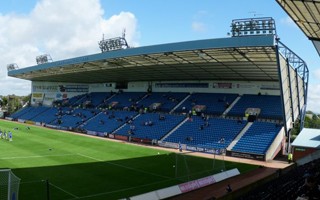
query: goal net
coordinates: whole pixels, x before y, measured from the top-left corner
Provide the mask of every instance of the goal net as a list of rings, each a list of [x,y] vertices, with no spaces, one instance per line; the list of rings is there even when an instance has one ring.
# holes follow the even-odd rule
[[[20,180],[10,169],[0,169],[0,200],[18,200],[18,196]]]

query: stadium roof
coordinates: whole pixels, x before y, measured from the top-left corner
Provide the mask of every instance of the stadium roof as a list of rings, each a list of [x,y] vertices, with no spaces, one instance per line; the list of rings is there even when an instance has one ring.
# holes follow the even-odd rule
[[[320,56],[320,0],[276,0],[278,3],[287,13],[300,28],[305,34],[314,44]]]
[[[303,128],[302,130],[294,141],[293,140],[292,146],[303,147],[311,148],[315,148],[320,149],[320,129]]]
[[[141,81],[159,81],[182,80],[226,80],[249,81],[278,81],[278,74],[277,59],[274,35],[256,35],[252,36],[235,37],[216,39],[212,39],[184,42],[156,45],[105,52],[91,55],[47,63],[20,69],[8,71],[8,76],[34,81],[64,82],[85,83],[97,83]]]

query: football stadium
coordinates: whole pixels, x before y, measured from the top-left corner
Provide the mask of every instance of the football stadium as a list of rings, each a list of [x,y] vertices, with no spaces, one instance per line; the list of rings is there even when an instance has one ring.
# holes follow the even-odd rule
[[[23,108],[0,121],[1,139],[0,151],[10,152],[0,156],[0,168],[6,169],[1,177],[0,199],[97,199],[275,199],[296,199],[299,195],[299,187],[304,184],[306,171],[319,176],[319,161],[309,155],[319,153],[315,148],[307,153],[311,159],[300,162],[297,157],[286,159],[296,151],[290,144],[291,130],[296,126],[303,127],[307,103],[309,71],[305,62],[279,39],[274,19],[270,17],[237,19],[232,21],[229,37],[155,45],[131,48],[127,43],[124,35],[118,38],[102,39],[99,43],[101,53],[57,61],[53,61],[49,54],[37,56],[37,65],[19,69],[14,63],[7,66],[8,76],[31,81],[31,105]]]

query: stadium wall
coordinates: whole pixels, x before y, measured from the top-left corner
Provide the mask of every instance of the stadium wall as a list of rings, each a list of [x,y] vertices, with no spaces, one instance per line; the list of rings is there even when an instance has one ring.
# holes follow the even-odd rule
[[[303,163],[303,159],[309,159],[308,162],[314,159],[315,155],[320,156],[320,150],[315,149],[317,148],[304,147],[294,146],[293,149],[293,153],[294,157],[293,160],[295,161],[299,161],[299,163]],[[309,158],[311,157],[312,159]]]
[[[282,83],[281,83],[283,90],[282,88],[283,103],[285,115],[285,121],[288,128],[291,126],[292,122],[291,113],[292,115],[291,109],[290,92],[288,75],[287,64],[285,58],[284,59],[281,55],[280,58],[280,65],[281,75],[280,73]]]
[[[199,179],[183,183],[173,186],[146,193],[128,198],[126,199],[133,200],[146,200],[144,199],[152,200],[156,200],[165,199],[178,195],[185,193],[202,188],[203,187],[216,183],[238,175],[240,174],[239,170],[236,168],[233,169],[221,172],[220,173],[209,176]]]
[[[302,108],[305,103],[304,98],[305,94],[304,89],[304,82],[300,76],[298,75],[296,70],[291,66],[289,64],[288,60],[281,55],[280,54],[279,58],[281,82],[282,91],[283,103],[285,115],[285,122],[286,132],[287,134],[292,127],[293,129],[293,125],[296,120],[300,118]]]
[[[233,81],[212,81],[206,80],[208,81],[202,80],[204,81],[169,81],[153,82],[152,87],[154,92],[165,92],[169,91],[178,92],[191,92],[214,93],[234,93],[242,95],[243,94],[257,94],[259,93],[267,95],[280,95],[279,84],[278,82],[255,82],[249,81],[245,82],[237,81],[239,82]]]
[[[273,141],[268,150],[266,153],[265,160],[268,161],[274,159],[279,152],[280,152],[283,147],[283,142],[285,139],[285,135],[284,128],[282,128],[279,132],[276,137]]]
[[[299,147],[294,147],[294,156],[293,158],[295,162],[296,162],[298,166],[303,165],[309,162],[320,158],[320,150],[318,149],[313,148]]]

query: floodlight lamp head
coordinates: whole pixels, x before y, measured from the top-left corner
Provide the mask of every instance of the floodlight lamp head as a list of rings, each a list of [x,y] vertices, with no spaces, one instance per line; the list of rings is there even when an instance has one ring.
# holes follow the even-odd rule
[[[7,64],[7,71],[11,71],[14,70],[19,69],[18,65],[15,63],[9,63],[11,64]]]
[[[99,47],[102,53],[107,51],[111,51],[125,49],[129,48],[129,46],[125,38],[125,29],[122,34],[122,37],[118,37],[109,39],[104,39],[104,34],[102,40],[98,42]]]
[[[232,38],[233,37],[245,36],[258,35],[276,35],[276,28],[275,23],[273,18],[269,17],[265,17],[261,18],[254,18],[240,19],[232,20],[231,27]]]
[[[44,55],[40,55],[36,57],[36,61],[38,65],[40,64],[49,63],[47,62],[52,62],[52,59],[50,55],[48,54],[42,54]]]

